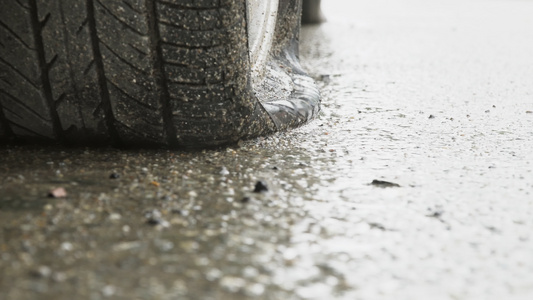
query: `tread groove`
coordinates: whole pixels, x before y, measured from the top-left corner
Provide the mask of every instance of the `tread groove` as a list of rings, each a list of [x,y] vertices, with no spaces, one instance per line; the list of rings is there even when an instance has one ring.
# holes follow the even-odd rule
[[[178,145],[177,132],[172,120],[172,112],[170,104],[170,95],[168,89],[166,76],[164,70],[163,58],[161,46],[161,40],[157,17],[156,4],[155,0],[146,0],[147,9],[151,52],[154,53],[154,66],[153,71],[156,79],[157,91],[161,107],[161,112],[163,119],[163,124],[166,135],[167,143],[170,147],[175,147]]]
[[[46,64],[47,70],[50,70],[53,66],[56,61],[57,61],[58,56],[57,54],[50,60],[51,61]]]
[[[114,18],[127,28],[136,33],[142,36],[146,36],[147,35],[139,31],[126,22],[125,22],[113,13],[108,7],[101,3],[101,1],[97,0],[95,1],[107,12]]]
[[[55,106],[57,107],[66,99],[66,95],[67,94],[63,93],[57,98],[59,99],[55,100]]]
[[[49,12],[48,15],[47,13],[42,21],[40,21],[40,26],[41,28],[46,26],[47,22],[48,22],[51,15]]]
[[[104,103],[100,102],[93,111],[92,114],[95,118],[97,116],[101,109],[102,110],[103,108],[103,104]]]
[[[39,90],[39,89],[35,83],[29,79],[26,75],[21,72],[16,68],[2,58],[0,56],[0,63],[2,63],[4,64],[13,70],[20,76],[25,80],[32,86],[36,89]]]
[[[39,22],[36,0],[29,0],[31,21],[36,48],[40,72],[40,77],[42,84],[42,88],[48,108],[48,112],[51,119],[54,134],[57,140],[63,141],[64,137],[62,132],[60,119],[55,106],[50,82],[48,74],[48,67],[47,65],[43,41],[41,33],[42,31],[42,27],[47,21],[50,15],[49,13],[43,22]]]
[[[0,124],[1,126],[4,130],[4,134],[9,138],[15,137],[14,136],[14,134],[8,121],[4,114],[4,109],[6,109],[2,107],[2,103],[0,101]]]
[[[95,110],[95,113],[100,105],[103,110],[107,127],[112,143],[120,145],[121,141],[117,128],[115,126],[115,117],[113,113],[108,90],[104,67],[99,45],[99,40],[96,29],[95,10],[93,0],[86,0],[87,9],[87,16],[90,40],[94,57],[94,63],[98,79],[101,103]]]
[[[176,82],[168,80],[172,83],[172,86],[180,88],[185,88],[198,90],[211,89],[209,88],[222,90],[225,88],[224,84],[232,84],[232,82],[212,83],[208,84],[210,85],[192,83],[182,82]]]
[[[109,46],[101,40],[100,39],[100,43],[105,46],[105,48],[109,51],[116,57],[121,61],[132,68],[133,69],[145,75],[148,75],[148,71],[147,73],[146,71],[141,69],[134,65],[130,62],[122,57],[117,53]]]
[[[91,60],[83,72],[84,75],[87,75],[88,74],[95,63],[95,62],[94,58],[93,60]]]
[[[49,122],[51,120],[46,120],[45,118],[32,108],[14,96],[2,89],[0,89],[0,93],[1,93],[12,99],[14,102],[23,107],[28,111],[34,115],[39,119],[45,122]],[[3,108],[6,109],[8,108]]]
[[[27,6],[23,5],[20,1],[21,0],[15,0],[18,5],[27,10],[31,9]]]
[[[32,50],[36,50],[35,49],[31,47],[22,40],[23,39],[10,28],[4,23],[0,20],[0,26],[5,28],[12,36],[27,48]]]
[[[191,46],[183,44],[174,43],[166,41],[161,41],[161,44],[168,45],[176,47],[179,47],[191,50],[195,50],[199,49],[204,50],[211,49],[209,48],[222,47],[226,45],[221,44],[216,44],[208,46]]]
[[[206,68],[201,66],[197,66],[180,63],[169,61],[165,60],[164,63],[171,66],[179,67],[184,68],[201,71],[201,70],[204,71],[206,70]]]
[[[79,35],[80,33],[87,24],[88,22],[88,18],[85,18],[85,19],[82,23],[78,28],[76,32],[76,35]]]
[[[14,85],[5,78],[0,78],[0,80],[6,83],[10,86],[12,86]]]
[[[3,109],[14,115],[20,119],[23,119],[23,117],[19,114],[13,110],[7,107],[4,107]]]
[[[140,105],[153,111],[155,111],[154,107],[152,107],[142,102],[128,94],[128,93],[109,80],[106,81],[110,84],[122,94],[136,103]]]
[[[159,20],[159,23],[174,28],[182,30],[186,30],[195,33],[216,32],[220,32],[221,30],[220,28],[210,29],[200,30],[202,29],[196,29],[192,30],[182,26],[176,24],[161,20]]]
[[[129,8],[133,11],[137,13],[138,14],[142,14],[143,12],[138,10],[129,3],[128,2],[123,0],[122,3],[123,3]]]
[[[170,82],[174,84],[178,84],[179,86],[188,87],[205,87],[213,85],[222,85],[227,82],[224,81],[224,80],[219,81],[215,81],[207,83],[205,83],[205,78],[202,82],[198,83],[194,83],[181,81],[171,79],[167,81]]]
[[[218,6],[198,7],[194,7],[182,5],[166,1],[159,0],[158,2],[162,4],[166,5],[173,8],[173,9],[186,10],[203,11],[216,9],[223,8],[228,8],[228,6]]]
[[[145,56],[148,54],[144,52],[133,45],[132,44],[128,44],[130,47],[140,54]]]
[[[132,133],[140,137],[147,138],[153,141],[154,140],[153,136],[150,135],[143,132],[139,132],[139,131],[126,124],[125,123],[118,120],[115,120],[116,123],[125,128],[126,128]]]
[[[49,137],[43,135],[37,132],[19,124],[12,121],[8,121],[10,126],[15,127],[17,127],[21,129],[29,132],[36,136],[41,137],[41,138],[49,140]]]

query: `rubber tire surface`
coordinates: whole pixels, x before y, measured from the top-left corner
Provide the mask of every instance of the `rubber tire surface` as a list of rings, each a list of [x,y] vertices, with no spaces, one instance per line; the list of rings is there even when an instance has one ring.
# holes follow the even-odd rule
[[[5,0],[0,11],[0,138],[37,139],[90,144],[145,144],[166,145],[171,147],[216,145],[237,140],[242,137],[253,135],[249,131],[272,126],[267,114],[250,92],[249,66],[246,33],[245,1],[233,0],[42,0]]]

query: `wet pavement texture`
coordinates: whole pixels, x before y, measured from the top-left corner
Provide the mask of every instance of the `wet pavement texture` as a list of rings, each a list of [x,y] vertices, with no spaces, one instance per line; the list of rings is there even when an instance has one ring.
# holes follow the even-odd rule
[[[10,146],[0,146],[0,299],[73,299],[160,299],[533,299],[533,173],[533,1],[488,1],[353,1],[323,0],[329,23],[302,28],[302,62],[319,84],[323,95],[322,113],[315,122],[296,130],[222,149],[191,152],[160,150],[74,149]]]

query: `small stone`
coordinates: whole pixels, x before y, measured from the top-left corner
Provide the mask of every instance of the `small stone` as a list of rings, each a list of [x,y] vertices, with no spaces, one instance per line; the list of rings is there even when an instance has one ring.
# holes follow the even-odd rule
[[[121,219],[121,215],[118,213],[111,213],[108,218],[109,218],[109,220],[113,221],[117,221]]]
[[[117,179],[121,177],[122,176],[118,173],[111,173],[109,177],[111,179]]]
[[[160,185],[160,183],[156,181],[151,181],[150,184],[156,187],[159,187]]]
[[[394,187],[400,187],[400,185],[396,183],[386,181],[378,180],[374,179],[371,183],[371,185],[372,185],[383,188]]]
[[[169,211],[173,214],[177,214],[182,216],[186,216],[185,217],[189,215],[189,211],[184,209],[174,208],[173,208]]]
[[[440,218],[444,213],[445,212],[441,210],[437,210],[428,215],[426,215],[427,217]]]
[[[433,119],[436,117],[434,115],[430,114],[429,117],[429,119]]]
[[[322,74],[321,73],[320,78],[319,80],[325,83],[329,83],[330,81],[330,74]]]
[[[163,227],[169,227],[170,223],[162,218],[162,213],[158,210],[152,210],[145,213],[146,221],[147,224],[155,226],[157,225]]]
[[[251,201],[251,198],[246,196],[242,198],[241,201],[243,203],[247,203]]]
[[[56,188],[50,191],[49,190],[48,197],[53,198],[63,198],[67,196],[66,190],[62,187],[58,187],[60,188]]]
[[[378,229],[384,231],[388,230],[386,228],[386,227],[379,223],[373,222],[367,224],[371,227],[370,228],[374,229]]]
[[[230,173],[226,167],[224,166],[223,166],[220,171],[220,173],[219,171],[220,175],[225,176],[229,175]]]
[[[60,247],[62,249],[60,250],[67,251],[72,251],[74,247],[73,247],[72,243],[68,242],[63,242]]]
[[[166,228],[170,226],[170,223],[167,221],[163,219],[150,219],[149,221],[148,219],[148,224],[156,226],[162,226],[160,227]]]
[[[31,273],[36,277],[48,278],[52,273],[52,270],[47,266],[40,266],[35,270]]]
[[[114,295],[116,291],[116,288],[114,286],[110,285],[107,285],[103,287],[101,291],[104,297],[110,297]]]
[[[268,187],[266,183],[265,182],[260,180],[259,182],[258,180],[253,191],[255,193],[267,192],[268,191]]]

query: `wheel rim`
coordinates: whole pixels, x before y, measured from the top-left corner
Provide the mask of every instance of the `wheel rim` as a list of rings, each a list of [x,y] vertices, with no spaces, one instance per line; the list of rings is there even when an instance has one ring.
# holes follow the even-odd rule
[[[249,52],[252,74],[255,77],[262,77],[266,60],[272,45],[278,12],[279,0],[246,0],[247,10],[247,22],[248,36]]]

